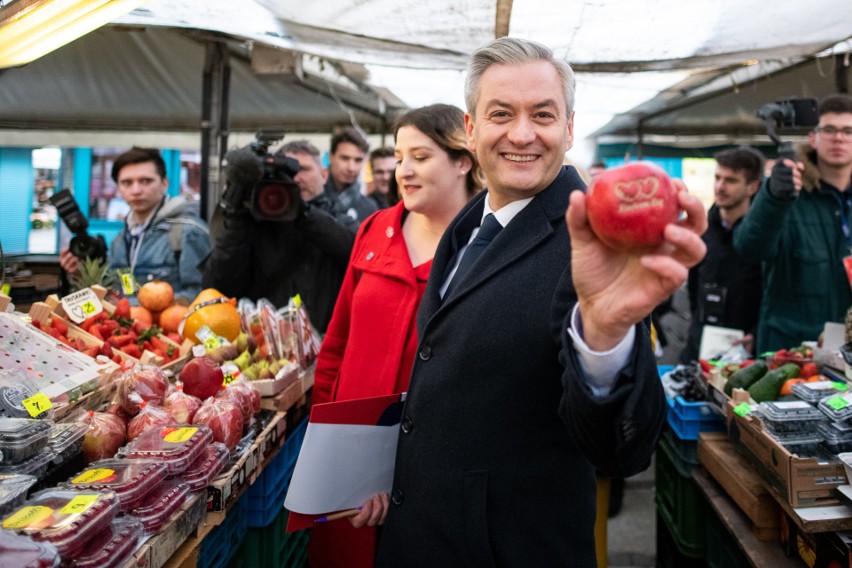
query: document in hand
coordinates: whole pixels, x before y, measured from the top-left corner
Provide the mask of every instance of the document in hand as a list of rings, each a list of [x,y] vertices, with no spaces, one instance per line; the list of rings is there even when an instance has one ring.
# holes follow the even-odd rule
[[[404,393],[393,395],[315,405],[312,409],[305,436],[285,500],[284,507],[290,511],[287,528],[288,532],[314,526],[316,520],[334,512],[358,507],[375,493],[391,491],[398,434],[405,397]]]

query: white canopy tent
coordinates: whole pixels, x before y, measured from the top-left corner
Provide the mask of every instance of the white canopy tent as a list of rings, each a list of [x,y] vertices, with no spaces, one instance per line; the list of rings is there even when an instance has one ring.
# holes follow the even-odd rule
[[[426,2],[387,0],[327,0],[311,3],[279,0],[148,0],[142,7],[113,22],[113,27],[143,29],[170,28],[220,37],[253,64],[231,84],[263,82],[253,74],[257,69],[286,71],[297,76],[307,70],[323,81],[322,74],[332,72],[349,79],[352,89],[376,99],[375,85],[385,86],[411,107],[438,101],[462,105],[463,68],[471,51],[490,39],[503,34],[534,39],[550,46],[578,71],[575,138],[578,142],[607,124],[616,114],[629,112],[645,101],[654,101],[652,108],[712,79],[723,81],[746,65],[759,69],[788,67],[848,39],[852,33],[852,3],[847,0],[813,0],[805,5],[796,0],[643,0],[433,0]],[[85,83],[81,81],[54,94],[41,118],[59,112]],[[166,49],[168,65],[182,66],[183,49]],[[16,73],[39,63],[0,74],[1,92]],[[390,121],[393,103],[378,103],[377,114]],[[145,51],[127,61],[127,65],[145,68]],[[3,121],[15,113],[8,98],[0,101],[0,112],[9,107]],[[80,107],[69,106],[66,119],[75,120]],[[99,56],[91,56],[87,64],[95,66]],[[364,115],[351,120],[371,124]],[[232,105],[239,105],[236,93],[229,98]],[[154,108],[166,102],[149,101]]]

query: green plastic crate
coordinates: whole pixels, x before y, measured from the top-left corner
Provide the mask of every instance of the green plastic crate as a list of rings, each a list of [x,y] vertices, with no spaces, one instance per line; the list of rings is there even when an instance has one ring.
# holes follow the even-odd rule
[[[286,534],[288,511],[282,510],[269,526],[261,528],[249,528],[239,549],[228,568],[302,568],[307,566],[307,547],[310,536],[310,531],[304,530]]]
[[[711,512],[707,516],[706,556],[707,568],[750,568],[751,564],[732,536],[715,513]]]
[[[655,463],[655,501],[660,515],[669,529],[679,549],[684,555],[695,558],[704,558],[706,542],[706,520],[708,507],[705,499],[698,489],[691,477],[691,472],[694,467],[669,444],[665,438],[660,438]]]

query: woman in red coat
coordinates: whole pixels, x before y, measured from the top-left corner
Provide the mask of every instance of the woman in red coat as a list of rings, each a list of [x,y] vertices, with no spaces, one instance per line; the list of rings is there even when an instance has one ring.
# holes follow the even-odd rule
[[[313,398],[314,404],[399,393],[406,390],[417,345],[416,316],[437,245],[446,227],[468,200],[485,185],[474,156],[467,148],[462,111],[454,106],[439,104],[409,111],[398,120],[395,129],[396,183],[401,199],[395,206],[376,212],[361,225],[332,317],[317,360]],[[374,562],[377,539],[376,529],[355,529],[345,519],[314,527],[309,549],[311,568],[371,568]]]

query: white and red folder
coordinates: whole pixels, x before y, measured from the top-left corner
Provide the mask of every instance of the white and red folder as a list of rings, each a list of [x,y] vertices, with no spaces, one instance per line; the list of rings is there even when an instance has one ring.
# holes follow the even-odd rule
[[[392,395],[321,404],[312,407],[303,443],[283,506],[290,511],[287,527],[288,532],[315,526],[317,521],[335,512],[359,507],[375,493],[391,491],[397,442],[405,397],[404,393]]]

